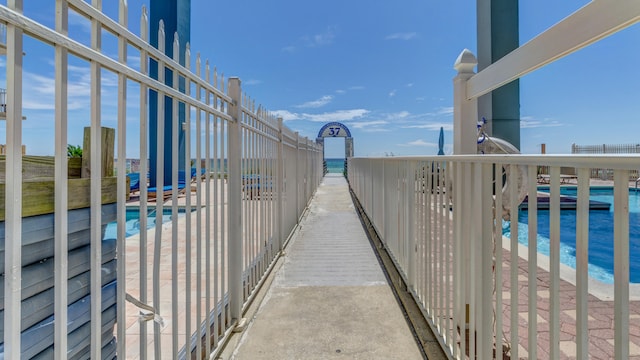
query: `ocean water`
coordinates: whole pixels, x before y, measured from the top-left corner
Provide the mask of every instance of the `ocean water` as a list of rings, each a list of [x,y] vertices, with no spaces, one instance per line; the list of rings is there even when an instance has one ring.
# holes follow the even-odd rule
[[[338,159],[332,158],[334,159],[325,159],[327,165],[327,169],[329,173],[344,173],[345,159]]]

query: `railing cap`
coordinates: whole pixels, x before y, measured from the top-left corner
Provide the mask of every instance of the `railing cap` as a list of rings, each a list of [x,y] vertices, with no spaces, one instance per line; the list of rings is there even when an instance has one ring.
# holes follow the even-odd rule
[[[464,49],[458,57],[454,65],[454,69],[460,73],[473,73],[474,69],[478,62],[476,57],[470,50]]]

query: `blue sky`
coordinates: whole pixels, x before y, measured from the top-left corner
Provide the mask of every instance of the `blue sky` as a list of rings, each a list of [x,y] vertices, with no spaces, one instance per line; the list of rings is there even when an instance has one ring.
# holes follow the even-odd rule
[[[349,127],[354,138],[356,156],[415,155],[436,155],[439,128],[444,126],[446,150],[450,154],[452,146],[453,63],[464,47],[476,52],[475,1],[450,0],[446,2],[417,0],[383,1],[339,1],[305,2],[289,0],[271,1],[228,1],[192,0],[191,47],[193,53],[198,52],[223,74],[242,78],[244,92],[268,109],[281,115],[291,129],[313,139],[327,121],[340,121]],[[640,26],[636,25],[522,78],[521,83],[521,148],[524,153],[540,153],[540,144],[547,143],[547,153],[570,153],[571,144],[640,143]],[[24,65],[24,142],[28,153],[36,155],[53,154],[53,47],[26,38]],[[583,0],[540,1],[520,1],[520,38],[523,43],[587,3]],[[70,62],[69,143],[78,144],[82,142],[81,127],[89,125],[89,70],[87,62],[73,57]],[[115,127],[116,77],[103,71],[103,124]],[[138,153],[137,113],[138,109],[137,86],[131,83],[128,110],[128,154],[131,158]],[[25,14],[52,28],[55,1],[31,0],[25,2]],[[89,23],[76,15],[70,18],[70,37],[89,45]],[[138,35],[141,6],[149,1],[130,0],[130,30]],[[344,154],[343,139],[332,139],[326,143],[326,157],[340,157]],[[114,38],[106,34],[103,38],[105,53],[117,57]],[[105,10],[110,17],[116,17],[115,0],[104,1]],[[139,58],[134,52],[129,52],[129,65],[137,69]],[[0,137],[5,137],[5,125],[0,123]],[[5,59],[1,59],[0,66],[5,69]],[[0,84],[5,81],[2,70]]]

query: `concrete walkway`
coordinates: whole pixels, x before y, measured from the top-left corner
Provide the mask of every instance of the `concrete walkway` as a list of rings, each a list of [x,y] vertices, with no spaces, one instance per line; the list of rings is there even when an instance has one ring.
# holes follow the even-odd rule
[[[422,355],[376,258],[350,198],[347,182],[341,175],[328,174],[313,199],[308,215],[304,218],[299,231],[293,238],[287,248],[283,264],[276,271],[275,278],[260,305],[233,351],[225,351],[228,355],[222,358],[246,359],[423,359]]]

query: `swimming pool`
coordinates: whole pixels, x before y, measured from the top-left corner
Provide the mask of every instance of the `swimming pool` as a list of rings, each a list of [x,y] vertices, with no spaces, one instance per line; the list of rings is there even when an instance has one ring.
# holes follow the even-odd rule
[[[140,213],[138,208],[126,208],[126,219],[125,236],[128,237],[138,234],[140,231]],[[107,225],[105,233],[105,239],[117,238],[117,222],[112,222]],[[156,222],[155,207],[151,208],[148,208],[147,230],[155,227]],[[162,223],[166,223],[172,221],[172,208],[163,209]],[[178,211],[178,217],[184,216],[186,210],[181,207]]]
[[[613,206],[608,210],[591,210],[589,214],[589,275],[602,282],[613,284],[613,228],[614,224],[613,213]],[[640,283],[640,193],[630,188],[629,211],[629,229],[630,283]],[[575,233],[576,219],[576,210],[561,210],[560,217],[560,261],[565,264],[575,269],[576,265],[575,250],[576,237]],[[549,256],[549,210],[538,210],[538,252]],[[589,199],[613,204],[613,187],[591,187]],[[528,233],[526,225],[528,221],[528,213],[525,209],[519,213],[518,240],[523,245],[528,245]],[[576,196],[577,187],[561,187],[561,195]],[[506,237],[511,235],[508,222],[503,222],[503,233]],[[549,187],[540,187],[538,191],[549,192]]]

